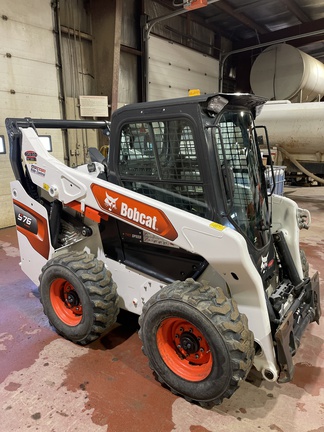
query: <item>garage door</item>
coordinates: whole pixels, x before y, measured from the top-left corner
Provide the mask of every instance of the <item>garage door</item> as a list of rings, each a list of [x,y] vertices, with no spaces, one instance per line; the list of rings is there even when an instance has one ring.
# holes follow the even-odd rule
[[[148,42],[148,51],[149,59],[148,63],[147,100],[155,100],[188,96],[188,89],[200,89],[201,94],[210,93],[218,91],[219,62],[213,58],[182,46],[151,35]]]
[[[0,134],[4,139],[5,147],[0,154],[0,229],[14,224],[14,219],[9,184],[13,177],[9,159],[9,144],[4,125],[5,117],[60,118],[60,110],[54,36],[53,31],[53,20],[50,0],[14,0],[1,0],[0,37],[1,42],[0,55]],[[56,132],[53,141],[53,154],[63,161],[63,146],[60,132]],[[43,130],[41,134],[48,135],[49,131]]]

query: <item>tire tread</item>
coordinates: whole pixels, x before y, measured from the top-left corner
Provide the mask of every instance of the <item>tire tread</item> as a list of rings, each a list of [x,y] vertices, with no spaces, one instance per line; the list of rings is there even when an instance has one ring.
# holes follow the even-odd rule
[[[177,281],[163,288],[149,299],[143,308],[142,314],[139,319],[140,328],[139,332],[139,336],[143,343],[142,351],[147,356],[144,344],[143,325],[146,313],[153,305],[160,301],[169,299],[182,301],[193,306],[203,314],[211,321],[222,337],[225,342],[230,355],[233,374],[228,387],[223,394],[216,397],[211,401],[202,401],[190,399],[193,402],[197,402],[203,406],[207,403],[217,404],[221,403],[224,398],[229,398],[237,389],[240,381],[246,377],[252,365],[254,354],[254,339],[253,334],[248,328],[248,321],[246,315],[240,314],[236,303],[234,299],[226,297],[222,289],[218,287],[214,288],[205,283],[200,283],[192,279],[188,279],[184,281]],[[171,391],[188,399],[188,395],[183,395],[171,387],[155,370],[151,362],[149,361],[150,367],[154,372],[158,380],[171,389]]]
[[[118,304],[117,286],[113,281],[111,277],[111,272],[107,270],[103,262],[96,259],[93,255],[83,251],[59,255],[48,261],[42,269],[42,272],[39,278],[40,283],[39,290],[41,295],[41,285],[44,272],[53,265],[60,265],[65,267],[74,272],[85,287],[93,307],[93,323],[91,328],[87,335],[80,340],[72,341],[85,345],[95,340],[109,327],[116,322],[119,311]],[[50,322],[59,334],[65,337],[67,336],[61,332]],[[43,303],[44,312],[47,316],[45,308]],[[42,296],[40,296],[42,304]]]

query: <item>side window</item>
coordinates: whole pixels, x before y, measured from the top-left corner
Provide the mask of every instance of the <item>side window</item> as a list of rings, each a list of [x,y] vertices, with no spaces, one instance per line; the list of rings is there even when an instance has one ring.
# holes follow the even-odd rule
[[[120,159],[119,168],[122,181],[124,186],[145,195],[195,214],[206,217],[207,211],[207,205],[205,201],[202,178],[198,163],[195,140],[192,127],[188,121],[183,119],[170,120],[142,123],[133,123],[125,125],[122,129],[120,139]]]
[[[182,166],[182,171],[183,169],[182,175],[183,179],[201,181],[200,170],[199,172],[197,157],[195,145],[191,129],[189,126],[185,126],[182,130],[181,135],[179,153],[180,151],[180,159]]]
[[[219,151],[221,162],[223,162],[224,157],[233,171],[235,182],[238,184],[249,185],[246,152],[246,148],[243,141],[242,128],[230,121],[226,122],[221,122],[220,126],[223,139],[224,148],[223,152],[222,150],[220,142],[218,142]]]
[[[251,128],[252,122],[250,114],[238,112],[226,112],[220,119],[219,125],[222,136],[221,142],[218,130],[215,136],[216,148],[222,165],[226,159],[227,166],[231,171],[233,175],[233,207],[231,211],[231,217],[251,241],[256,245],[259,240],[259,235],[255,230],[256,223],[259,219],[260,226],[263,219],[261,206],[264,201],[260,189],[260,180],[258,168],[258,157]],[[262,246],[262,239],[259,244]]]
[[[134,123],[125,125],[122,129],[120,139],[120,175],[152,177],[157,178],[157,167],[153,152],[153,137],[150,125],[146,123]]]

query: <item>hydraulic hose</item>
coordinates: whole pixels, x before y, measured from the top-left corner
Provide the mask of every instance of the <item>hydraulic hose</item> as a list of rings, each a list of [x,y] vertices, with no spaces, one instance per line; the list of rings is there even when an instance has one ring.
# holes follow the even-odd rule
[[[278,147],[278,150],[283,154],[289,159],[290,159],[293,164],[298,168],[299,168],[301,172],[312,178],[318,182],[322,184],[324,184],[324,179],[321,178],[312,173],[301,165],[293,156],[284,149],[282,147]]]

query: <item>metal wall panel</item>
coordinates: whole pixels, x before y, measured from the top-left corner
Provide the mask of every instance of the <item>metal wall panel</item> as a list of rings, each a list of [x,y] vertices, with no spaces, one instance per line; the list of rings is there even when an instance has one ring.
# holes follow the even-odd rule
[[[0,113],[0,134],[5,136],[6,154],[0,154],[0,228],[13,225],[14,221],[9,183],[13,178],[9,157],[8,139],[4,125],[5,117],[61,118],[60,109],[56,62],[56,56],[51,3],[51,0],[14,0],[1,0],[0,37],[1,42],[0,53],[0,92],[1,96]],[[60,131],[52,132],[53,144],[53,154],[63,161],[63,145]],[[41,132],[47,135],[50,131],[45,130]]]
[[[218,90],[219,63],[216,59],[179,45],[151,35],[148,42],[148,53],[149,57],[148,64],[148,79],[147,90],[148,100],[156,100],[161,99],[188,96],[188,89],[200,89],[201,94],[214,92]]]
[[[64,0],[60,2],[59,14],[59,18],[61,42],[62,70],[64,84],[65,96],[75,98],[77,115],[79,114],[78,103],[78,99],[80,95],[88,95],[95,94],[92,37],[91,22],[91,18],[87,3],[82,0]],[[79,116],[72,116],[73,120]]]
[[[74,38],[73,36],[63,35],[61,47],[62,55],[62,67],[65,89],[65,96],[78,98],[81,95],[91,95],[95,93],[92,46],[91,42],[86,40],[82,40],[78,38]]]
[[[138,29],[140,16],[139,15],[137,1],[135,0],[123,0],[123,16],[121,32],[121,44],[132,48],[139,49],[140,47],[139,33]]]
[[[61,0],[59,3],[60,24],[70,29],[79,30],[87,34],[91,35],[92,31],[91,29],[91,25],[89,1],[81,0]]]
[[[135,103],[139,101],[138,92],[138,88],[137,84],[138,80],[138,71],[137,56],[125,52],[121,52],[120,57],[119,81],[118,92],[118,108],[127,104],[131,103]]]
[[[118,82],[118,108],[126,104],[139,102],[141,100],[139,86],[140,76],[141,44],[140,9],[138,0],[123,0],[122,8],[121,41],[120,64]]]

